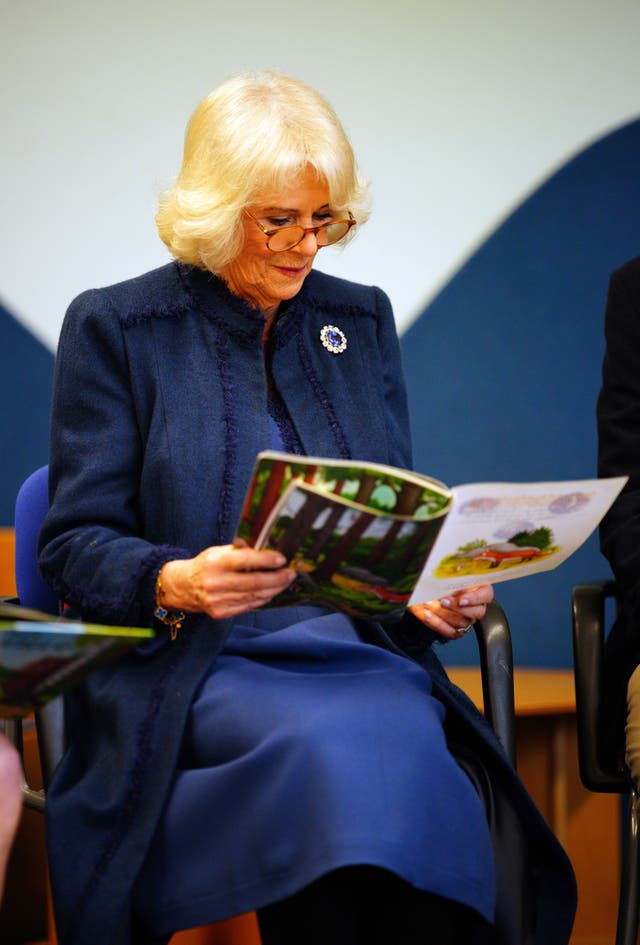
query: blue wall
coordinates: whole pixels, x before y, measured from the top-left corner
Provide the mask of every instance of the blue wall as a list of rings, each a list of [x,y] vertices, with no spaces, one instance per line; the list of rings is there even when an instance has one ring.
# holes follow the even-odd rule
[[[0,467],[0,526],[13,526],[15,500],[19,486],[30,472],[47,461],[50,404],[54,358],[50,351],[36,339],[0,303],[0,349],[2,353],[2,369],[0,373],[0,400],[3,458]]]
[[[603,353],[603,317],[609,273],[640,250],[640,120],[635,120],[589,147],[551,177],[513,213],[457,273],[402,338],[415,443],[414,468],[455,485],[465,482],[587,478],[596,476],[595,408]],[[515,659],[522,665],[571,666],[570,596],[572,584],[609,574],[595,536],[555,572],[497,585],[497,596],[507,611],[513,631]],[[445,662],[466,663],[477,660],[472,640],[443,648]]]

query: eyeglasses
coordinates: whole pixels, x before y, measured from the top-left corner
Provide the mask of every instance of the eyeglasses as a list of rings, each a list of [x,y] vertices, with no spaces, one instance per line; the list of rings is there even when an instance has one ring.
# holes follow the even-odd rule
[[[296,224],[268,230],[246,210],[247,215],[261,230],[267,237],[267,247],[274,252],[282,252],[293,248],[301,242],[309,232],[316,236],[317,247],[321,248],[335,243],[343,239],[356,222],[349,210],[349,219],[332,221],[313,227],[303,227]]]

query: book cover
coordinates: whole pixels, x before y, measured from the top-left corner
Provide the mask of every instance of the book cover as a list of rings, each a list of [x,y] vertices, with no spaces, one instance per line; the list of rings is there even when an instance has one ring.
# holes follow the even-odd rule
[[[154,636],[152,629],[97,625],[60,619],[15,605],[0,604],[0,717],[6,718],[24,716],[52,699],[99,666]]]
[[[281,551],[298,574],[296,582],[266,606],[306,603],[321,603],[354,615],[380,620],[397,620],[408,605],[427,601],[469,586],[513,579],[557,567],[590,536],[626,482],[626,478],[530,483],[481,483],[449,488],[431,477],[389,466],[265,451],[258,455],[234,539],[236,543]]]

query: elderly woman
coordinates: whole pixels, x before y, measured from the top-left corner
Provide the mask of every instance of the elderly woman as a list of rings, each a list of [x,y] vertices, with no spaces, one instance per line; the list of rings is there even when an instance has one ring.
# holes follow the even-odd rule
[[[496,865],[486,808],[496,804],[471,761],[463,766],[449,750],[447,737],[473,744],[503,785],[505,812],[525,838],[534,910],[525,910],[517,883],[507,922],[514,930],[535,911],[535,941],[566,943],[573,913],[573,874],[479,715],[448,682],[431,649],[432,640],[454,638],[484,613],[493,591],[486,585],[415,609],[390,630],[319,607],[261,609],[295,577],[280,554],[230,546],[256,453],[266,448],[411,466],[404,385],[392,310],[383,292],[311,271],[319,249],[349,239],[366,218],[366,191],[347,138],[332,109],[317,92],[286,76],[270,73],[232,77],[203,100],[189,123],[181,173],[159,204],[157,229],[177,261],[131,281],[80,295],[66,313],[57,360],[50,460],[51,508],[41,536],[41,569],[71,614],[106,623],[156,626],[157,637],[130,657],[95,674],[68,699],[70,745],[49,793],[48,835],[60,945],[166,942],[173,931],[256,909],[264,945],[495,941],[496,882],[503,894],[507,873]],[[326,347],[320,339],[329,324],[347,344]],[[555,912],[550,889],[563,901]]]

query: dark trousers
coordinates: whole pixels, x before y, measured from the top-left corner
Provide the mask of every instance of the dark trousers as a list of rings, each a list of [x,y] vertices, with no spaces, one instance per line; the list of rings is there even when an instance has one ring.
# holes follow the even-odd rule
[[[461,945],[496,945],[492,927],[472,910],[453,901],[418,890],[393,873],[374,866],[353,866],[332,871],[289,897],[259,909],[257,913],[262,945]],[[155,937],[136,927],[134,938],[135,945],[167,945],[169,937]]]
[[[394,874],[380,868],[369,866],[353,866],[336,870],[323,876],[290,897],[258,910],[258,919],[263,945],[385,945],[481,945],[493,945],[492,927],[473,911],[457,903],[416,889]]]

